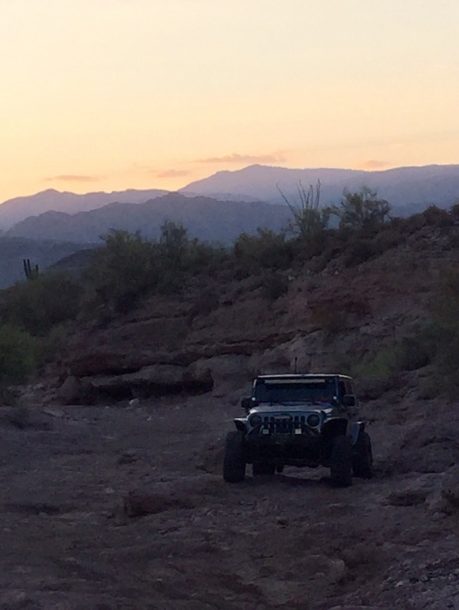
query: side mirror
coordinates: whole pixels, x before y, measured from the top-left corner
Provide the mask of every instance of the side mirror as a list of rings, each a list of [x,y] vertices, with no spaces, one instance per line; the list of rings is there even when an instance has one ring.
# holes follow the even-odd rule
[[[243,398],[241,401],[241,406],[246,412],[250,412],[249,411],[252,406],[252,402],[251,398]]]
[[[346,407],[352,407],[356,405],[356,400],[354,395],[351,394],[347,394],[343,396],[342,401],[342,405]]]

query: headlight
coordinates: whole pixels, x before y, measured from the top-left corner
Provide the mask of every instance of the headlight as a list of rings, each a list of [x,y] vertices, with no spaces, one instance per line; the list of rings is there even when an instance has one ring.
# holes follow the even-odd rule
[[[249,419],[249,422],[252,427],[256,427],[261,425],[262,423],[262,418],[260,415],[256,414],[252,415],[251,415]]]
[[[320,425],[321,420],[320,416],[316,413],[313,413],[308,416],[306,421],[308,426],[312,427],[316,427]]]

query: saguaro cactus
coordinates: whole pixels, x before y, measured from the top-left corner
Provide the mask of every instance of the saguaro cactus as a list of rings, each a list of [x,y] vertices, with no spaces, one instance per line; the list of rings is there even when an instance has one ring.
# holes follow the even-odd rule
[[[29,258],[25,259],[23,259],[23,263],[24,273],[27,280],[32,280],[37,278],[39,274],[39,268],[38,264],[33,266],[32,265]]]

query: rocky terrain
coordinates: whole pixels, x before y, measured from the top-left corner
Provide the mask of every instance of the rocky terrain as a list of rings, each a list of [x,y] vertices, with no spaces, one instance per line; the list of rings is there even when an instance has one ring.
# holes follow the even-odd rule
[[[278,299],[267,298],[261,278],[234,279],[228,269],[203,283],[196,279],[181,296],[155,296],[128,314],[113,316],[101,310],[89,321],[79,321],[59,358],[48,366],[38,384],[23,389],[18,406],[0,408],[0,464],[2,532],[0,607],[5,609],[82,610],[167,609],[419,610],[459,609],[459,471],[458,402],[423,391],[423,381],[432,377],[431,365],[420,362],[388,378],[358,373],[362,410],[375,445],[376,475],[371,481],[355,480],[351,488],[335,489],[328,484],[328,471],[286,469],[281,476],[249,478],[242,484],[226,485],[221,476],[223,438],[240,412],[239,399],[248,392],[250,377],[259,372],[288,372],[297,364],[298,370],[348,370],[354,361],[380,353],[405,337],[412,337],[429,314],[444,271],[457,265],[456,226],[448,229],[421,227],[379,257],[349,268],[339,256],[318,272],[312,264],[286,273],[287,289]]]

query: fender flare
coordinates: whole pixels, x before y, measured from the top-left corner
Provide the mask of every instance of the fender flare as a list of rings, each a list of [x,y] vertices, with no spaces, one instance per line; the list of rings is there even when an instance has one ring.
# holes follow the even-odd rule
[[[235,425],[237,430],[241,432],[247,432],[247,422],[245,418],[235,418],[234,421]]]
[[[357,443],[360,433],[364,431],[365,429],[365,423],[362,421],[358,421],[356,422],[352,422],[350,430],[351,436],[352,445],[354,446]]]

